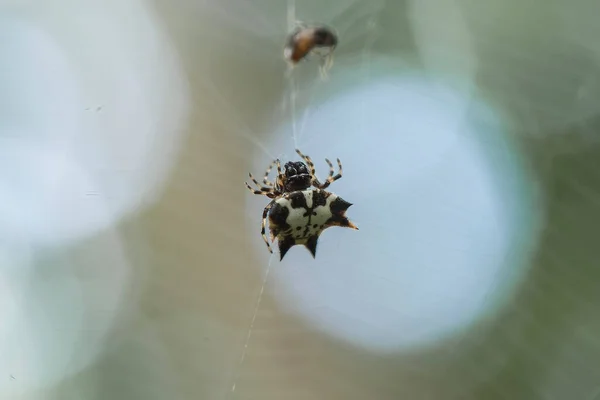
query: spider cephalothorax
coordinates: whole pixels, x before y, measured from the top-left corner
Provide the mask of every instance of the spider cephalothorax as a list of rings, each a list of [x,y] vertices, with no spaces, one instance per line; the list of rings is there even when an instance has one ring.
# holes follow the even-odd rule
[[[338,226],[359,229],[345,215],[346,211],[352,204],[332,193],[325,190],[330,184],[342,177],[342,166],[340,160],[337,160],[339,171],[335,176],[333,165],[327,158],[326,161],[330,168],[330,172],[325,182],[321,183],[316,177],[313,161],[297,149],[296,151],[304,161],[286,163],[282,172],[280,160],[275,160],[268,168],[264,176],[262,185],[249,173],[251,179],[259,190],[253,189],[247,182],[246,185],[251,192],[258,195],[265,195],[273,200],[263,209],[261,234],[271,254],[272,250],[266,235],[266,221],[268,216],[271,241],[277,239],[281,261],[288,250],[295,245],[304,245],[315,258],[317,244],[319,236],[324,230],[332,226]],[[268,175],[275,164],[278,172],[275,183],[268,181]]]
[[[281,183],[284,189],[284,192],[290,192],[307,189],[312,185],[312,178],[309,172],[308,168],[304,162],[289,162],[284,165],[284,175],[281,179]]]

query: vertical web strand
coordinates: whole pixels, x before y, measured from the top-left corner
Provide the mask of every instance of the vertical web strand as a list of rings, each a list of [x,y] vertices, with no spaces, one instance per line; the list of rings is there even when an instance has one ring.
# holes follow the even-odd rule
[[[274,254],[271,254],[258,296],[251,321],[249,326],[241,356],[237,368],[237,372],[235,376],[234,381],[231,388],[231,392],[232,396],[236,389],[237,383],[241,374],[242,368],[248,348],[257,315],[259,311],[262,299],[269,274],[271,267]]]
[[[294,146],[294,150],[298,148],[297,141],[297,135],[296,112],[296,94],[295,79],[292,74],[290,77],[290,104],[291,108],[292,130],[292,137]]]
[[[259,311],[264,292],[273,260],[274,254],[271,254],[258,296],[246,337],[244,345],[237,368],[237,372],[234,379],[231,389],[231,396],[233,397],[236,389],[237,383],[241,374],[243,364],[245,359],[257,316]],[[293,75],[289,75],[290,83],[290,102],[292,122],[292,135],[295,148],[297,148],[296,137],[296,110],[295,81]],[[287,16],[288,34],[293,30],[295,23],[295,0],[287,0]]]
[[[292,136],[294,148],[298,149],[297,140],[296,113],[296,87],[295,78],[293,72],[290,70],[288,75],[289,81],[290,105],[290,109],[292,124]],[[295,0],[287,0],[287,25],[288,35],[292,33],[296,24],[296,17]]]

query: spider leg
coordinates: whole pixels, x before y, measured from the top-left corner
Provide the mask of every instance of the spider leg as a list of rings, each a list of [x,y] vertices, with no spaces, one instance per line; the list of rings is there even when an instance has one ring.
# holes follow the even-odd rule
[[[305,155],[298,149],[296,149],[297,154],[305,161],[310,170],[311,177],[316,178],[315,175],[315,168],[314,164],[309,156]]]
[[[250,192],[251,192],[256,195],[263,195],[268,196],[269,193],[267,192],[262,191],[254,189],[246,182],[245,181],[246,186]]]
[[[311,175],[313,180],[313,185],[319,188],[324,185],[322,184],[321,184],[316,174],[315,166],[312,160],[309,156],[305,156],[305,159],[311,171]]]
[[[330,184],[341,178],[342,176],[343,171],[341,162],[339,158],[338,157],[337,162],[339,170],[338,172],[334,177],[334,168],[332,162],[327,159],[325,159],[330,168],[330,171],[328,176],[324,184],[323,184],[318,188],[323,189],[327,188]]]
[[[282,191],[283,185],[283,177],[284,175],[282,171],[281,164],[279,159],[278,158],[275,162],[277,169],[277,175],[276,180],[274,186],[274,190],[277,191]]]
[[[249,175],[250,178],[257,187],[262,191],[269,191],[273,189],[271,186],[261,186],[259,182],[255,179],[251,173]]]
[[[248,183],[249,182],[245,182],[246,186],[253,194],[260,195],[264,195],[268,197],[272,196],[273,192],[274,192],[274,188],[270,187],[262,186],[262,188],[250,172],[249,176],[256,185],[257,186],[259,190],[257,190],[251,187]]]
[[[330,180],[334,175],[334,167],[330,160],[326,158],[325,160],[329,167],[329,174],[326,180]]]
[[[331,178],[331,182],[333,182],[341,178],[343,174],[343,169],[342,164],[339,158],[337,158],[338,169],[338,173],[333,177]],[[333,171],[333,168],[332,169]]]
[[[296,149],[296,151],[301,158],[305,161],[310,170],[310,174],[312,178],[312,182],[315,187],[320,188],[323,186],[318,179],[316,175],[316,172],[314,164],[312,160],[309,156],[305,155],[298,149]]]
[[[263,183],[264,185],[273,186],[273,182],[271,182],[268,178],[269,174],[270,174],[273,167],[276,163],[276,161],[273,161],[268,167],[266,171],[263,179]]]
[[[263,211],[261,225],[261,235],[268,248],[269,251],[272,255],[273,251],[266,235],[266,225],[267,217],[268,213],[275,203],[274,201],[271,201],[264,209]]]
[[[323,184],[318,179],[316,175],[314,163],[310,157],[300,152],[297,148],[296,151],[300,156],[307,164],[310,169],[310,173],[313,180],[313,185],[318,188],[323,189],[327,188],[332,183],[341,178],[343,171],[341,162],[339,158],[337,160],[338,167],[339,169],[338,173],[334,176],[334,169],[333,165],[330,160],[326,159],[325,160],[329,166],[330,170],[327,178]]]

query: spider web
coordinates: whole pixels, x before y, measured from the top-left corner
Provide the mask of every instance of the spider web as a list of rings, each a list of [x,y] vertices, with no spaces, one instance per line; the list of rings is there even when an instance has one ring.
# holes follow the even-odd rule
[[[411,309],[430,313],[439,319],[438,331],[456,330],[468,323],[468,316],[457,317],[450,311],[436,311],[444,290],[439,277],[440,273],[463,291],[478,293],[473,297],[481,304],[463,304],[471,315],[493,301],[487,296],[494,291],[499,272],[493,265],[486,278],[463,268],[461,274],[431,267],[441,263],[434,256],[439,252],[455,258],[447,263],[460,266],[470,238],[460,236],[486,236],[487,225],[481,224],[471,231],[452,232],[449,239],[446,231],[437,229],[436,221],[451,215],[458,221],[463,220],[464,197],[445,198],[440,202],[435,191],[441,186],[437,181],[453,178],[441,169],[432,178],[430,169],[450,158],[449,170],[459,163],[466,181],[485,182],[466,191],[493,192],[493,188],[487,187],[476,157],[466,164],[452,158],[462,157],[456,149],[464,146],[473,154],[472,146],[461,133],[467,112],[486,114],[470,101],[458,100],[453,92],[433,85],[420,88],[423,81],[411,75],[409,64],[391,62],[382,66],[377,50],[378,40],[387,40],[381,34],[380,3],[357,2],[337,12],[336,18],[306,18],[294,0],[288,0],[286,8],[273,23],[277,28],[272,48],[257,47],[261,57],[281,57],[285,37],[292,29],[296,19],[309,23],[324,23],[337,30],[341,42],[334,54],[335,62],[328,81],[321,81],[316,61],[300,63],[288,77],[283,70],[283,95],[275,101],[269,117],[251,128],[235,105],[235,94],[214,86],[210,93],[230,115],[230,134],[242,138],[256,154],[250,170],[260,182],[265,167],[274,159],[297,159],[293,148],[298,148],[317,162],[317,175],[323,175],[322,158],[341,157],[346,178],[336,182],[334,191],[356,204],[349,215],[361,229],[360,236],[339,229],[320,238],[317,259],[313,260],[299,248],[289,252],[280,267],[271,271],[277,252],[269,257],[259,232],[260,212],[266,203],[263,196],[249,196],[249,234],[256,247],[257,257],[264,257],[266,265],[256,293],[238,363],[235,368],[230,388],[232,397],[238,388],[269,282],[278,281],[270,291],[274,298],[286,297],[285,290],[294,292],[282,307],[295,312],[299,309],[325,311],[310,321],[317,328],[332,321],[354,331],[351,344],[375,347],[372,332],[398,326],[395,332],[410,347],[427,335],[419,330],[417,324],[404,325],[385,321],[346,325],[336,308],[361,310],[366,315],[402,315],[403,322],[418,318]],[[443,127],[404,112],[405,126],[393,136],[381,136],[377,130],[386,131],[386,126],[373,118],[373,102],[378,104],[387,114],[402,113],[402,106],[424,114],[419,108],[438,107],[428,118],[442,120]],[[354,113],[346,120],[327,121],[322,111],[343,103],[332,95],[353,91],[349,87],[362,85],[373,89],[344,103]],[[389,239],[397,234],[390,220],[400,220],[412,229],[403,240],[417,244],[421,250],[398,249],[398,245]],[[504,247],[503,237],[497,244],[482,247],[472,258],[503,259],[496,247]],[[411,93],[398,103],[378,103],[376,98],[391,88],[398,93]],[[434,211],[425,218],[404,208],[405,201],[414,204],[422,203]],[[387,292],[387,297],[375,301],[365,294],[351,297],[345,295],[352,287],[367,292]],[[398,187],[387,187],[385,180],[370,181],[379,175],[385,175],[407,187],[402,197],[397,197]],[[385,264],[372,268],[368,265],[383,257],[399,260],[411,260],[412,266]],[[377,84],[380,77],[408,70],[406,79]],[[423,46],[425,63],[440,64],[426,42]],[[488,213],[479,220],[511,219],[505,215],[493,214],[493,206],[486,203]],[[238,28],[240,32],[255,33],[254,24],[245,19]],[[403,151],[401,161],[393,161],[397,148],[415,149],[415,156]],[[354,259],[343,265],[335,258],[338,253],[345,258],[351,252]],[[392,301],[391,293],[413,293],[402,300]],[[367,162],[363,160],[361,154],[370,151],[379,155]],[[257,134],[260,129],[277,132],[270,138]],[[396,302],[402,310],[380,311]],[[409,287],[415,282],[430,282],[412,291]],[[251,19],[256,15],[250,7],[244,11]],[[328,332],[336,331],[342,338],[347,333],[330,327]],[[268,22],[271,16],[260,15],[257,20]],[[318,291],[319,283],[326,282],[327,290]],[[391,345],[376,349],[383,352],[390,351]],[[418,193],[428,201],[419,200],[411,192]],[[423,185],[438,187],[432,193]],[[430,133],[447,131],[448,135],[442,136]],[[339,79],[349,68],[354,72]],[[286,288],[280,288],[281,281],[287,281]],[[494,129],[484,123],[484,131]],[[271,33],[262,32],[263,37],[269,38]],[[405,271],[399,278],[397,270]],[[315,293],[311,299],[307,292]],[[389,214],[377,210],[389,210]]]
[[[306,143],[304,136],[306,122],[310,117],[315,94],[314,85],[326,85],[315,67],[316,62],[308,57],[308,62],[302,62],[292,70],[288,69],[283,73],[287,82],[285,91],[280,106],[280,118],[288,120],[290,125],[291,153],[295,154],[295,149],[300,148]],[[235,391],[250,343],[273,261],[278,256],[275,252],[269,258],[256,300],[237,368],[231,388],[232,396]],[[359,20],[368,17],[366,21],[367,34],[364,41],[364,46],[361,50],[361,58],[365,70],[364,75],[368,79],[370,74],[369,65],[371,47],[377,37],[376,20],[373,16],[372,6],[367,12],[362,6],[358,14]],[[285,163],[287,152],[276,155],[260,140],[252,134],[245,123],[234,117],[236,131],[267,157],[271,160],[280,159]],[[281,36],[281,44],[286,35],[293,31],[300,22],[324,23],[337,30],[338,26],[335,21],[307,21],[297,14],[295,0],[287,0],[286,21],[286,31]],[[296,77],[302,69],[306,70],[300,81],[304,83],[312,81],[312,87],[306,88],[310,93],[304,100],[304,109],[300,118],[297,113],[298,109],[297,98],[300,92],[299,83]],[[353,41],[352,35],[347,36],[348,27],[338,32],[342,41],[346,40]],[[214,88],[214,92],[221,102],[226,105],[228,103],[217,88]],[[350,7],[346,11],[356,12],[356,7]],[[336,19],[345,18],[344,11]],[[256,220],[255,226],[259,226],[260,221]],[[261,180],[262,176],[258,175],[256,179]]]

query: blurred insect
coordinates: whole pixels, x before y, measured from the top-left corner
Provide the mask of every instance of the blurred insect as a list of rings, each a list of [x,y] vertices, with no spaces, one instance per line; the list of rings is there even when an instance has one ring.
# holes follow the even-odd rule
[[[315,174],[315,167],[310,157],[303,154],[297,149],[296,151],[303,161],[287,162],[284,166],[285,171],[282,171],[280,161],[276,160],[268,167],[261,185],[250,172],[249,177],[259,190],[254,189],[246,181],[246,186],[253,194],[266,196],[273,200],[263,209],[261,228],[261,234],[268,248],[269,252],[273,253],[266,234],[266,222],[268,217],[271,243],[277,238],[281,261],[290,248],[296,245],[304,245],[315,258],[318,239],[321,233],[326,229],[333,226],[345,227],[358,230],[358,227],[345,216],[346,211],[352,204],[332,193],[325,190],[332,183],[342,177],[342,163],[337,159],[339,170],[336,176],[332,162],[326,159],[331,171],[324,183],[320,182]],[[268,180],[268,175],[275,164],[277,168],[277,176],[274,183]]]
[[[322,25],[311,26],[298,22],[295,30],[288,35],[284,50],[284,58],[292,68],[301,61],[308,59],[311,54],[317,55],[321,58],[320,73],[323,78],[327,78],[327,73],[333,64],[333,52],[338,44],[338,35],[329,27]]]

